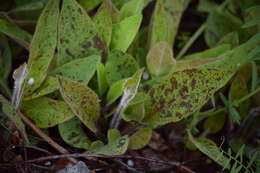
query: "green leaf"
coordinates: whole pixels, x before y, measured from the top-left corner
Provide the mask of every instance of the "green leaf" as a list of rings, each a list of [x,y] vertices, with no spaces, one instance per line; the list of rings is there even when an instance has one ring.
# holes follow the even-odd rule
[[[204,66],[211,68],[223,68],[235,71],[239,69],[252,60],[254,56],[254,50],[257,49],[258,46],[260,42],[260,34],[257,34],[248,41],[245,43],[217,57],[218,60],[207,64]]]
[[[107,81],[109,85],[120,80],[131,76],[136,72],[139,67],[136,61],[131,55],[118,51],[115,50],[115,51],[110,52],[107,63],[105,65],[107,73]]]
[[[231,168],[230,167],[229,159],[226,157],[224,155],[221,151],[216,145],[214,142],[206,138],[198,137],[200,138],[195,138],[190,134],[192,133],[188,132],[188,135],[191,142],[203,153],[209,157],[217,163],[222,166],[227,168]]]
[[[154,76],[156,76],[156,77],[165,75],[169,73],[176,62],[173,56],[172,48],[171,47],[167,42],[163,41],[163,42],[156,43],[149,51],[149,52],[147,55],[146,61],[149,72]]]
[[[44,9],[38,21],[36,28],[30,47],[29,62],[28,61],[29,70],[28,79],[32,78],[34,81],[34,85],[25,85],[25,95],[31,94],[34,90],[38,88],[47,76],[48,69],[53,58],[55,52],[57,40],[57,31],[59,12],[59,0],[50,0]]]
[[[199,68],[195,68],[182,71],[175,72],[161,79],[161,81],[159,82],[150,89],[148,93],[150,95],[150,99],[146,106],[149,108],[147,116],[145,118],[145,122],[155,126],[159,125],[163,125],[170,122],[175,122],[179,121],[197,111],[207,102],[216,91],[225,85],[232,76],[233,72],[227,70],[221,69]]]
[[[0,32],[1,32],[12,38],[16,41],[22,46],[27,49],[29,48],[30,42],[32,38],[31,34],[23,30],[14,24],[9,22],[5,20],[0,18]]]
[[[233,81],[230,87],[229,95],[229,99],[232,103],[232,101],[236,101],[240,99],[249,94],[248,87],[247,88],[247,83],[244,78],[244,77],[240,75],[236,75],[236,76]],[[250,100],[247,100],[240,104],[239,103],[239,107],[237,107],[237,111],[238,111],[241,117],[239,118],[241,119],[245,117],[248,113],[248,111],[250,107]]]
[[[194,59],[180,60],[176,62],[176,63],[171,70],[171,72],[181,71],[183,70],[195,68],[200,67],[202,67],[206,65],[211,62],[213,62],[219,59],[210,58],[206,58],[208,59],[204,58],[200,59],[201,58],[198,58]]]
[[[152,47],[157,43],[163,41],[164,41],[168,42],[170,46],[174,46],[173,45],[178,28],[181,17],[184,10],[184,6],[185,6],[184,0],[178,0],[173,3],[172,0],[161,0],[156,2],[156,6],[154,11],[150,25],[150,39],[149,46],[147,47]]]
[[[228,44],[221,44],[221,45],[211,48],[201,52],[192,54],[184,57],[185,58],[181,58],[186,60],[189,59],[199,59],[206,58],[204,59],[211,58],[216,58],[222,54],[230,50],[231,48],[232,47]]]
[[[138,31],[141,24],[142,19],[142,15],[141,14],[137,14],[126,18],[120,22],[113,25],[112,39],[111,42],[111,49],[122,50],[120,51],[126,52],[128,48],[134,39]]]
[[[23,5],[21,5],[10,11],[8,12],[11,13],[26,12],[30,11],[39,10],[43,8],[45,4],[43,3],[45,2],[40,1],[36,2],[38,1],[34,2],[30,2]]]
[[[29,100],[34,99],[39,97],[44,96],[53,92],[57,90],[58,90],[58,79],[55,77],[50,76],[46,78],[46,79],[39,88],[34,91],[33,94],[30,95],[24,98],[24,100]]]
[[[148,98],[147,94],[140,92],[141,93],[137,93],[136,95],[126,108],[123,110],[122,111],[122,115],[123,119],[127,121],[131,121],[133,120],[139,122],[141,122],[143,119],[145,115],[145,102],[146,102]]]
[[[212,11],[211,12],[208,17],[206,22],[205,39],[208,46],[211,47],[215,46],[219,40],[225,36],[227,34],[234,31],[238,31],[239,30],[241,25],[242,25],[242,21],[238,18],[225,11],[216,9]]]
[[[74,147],[79,148],[88,149],[90,145],[91,141],[87,137],[80,120],[74,118],[61,124],[59,124],[59,132],[63,140],[68,144]]]
[[[70,107],[73,112],[88,128],[94,132],[96,132],[96,123],[100,115],[100,108],[98,96],[97,97],[96,93],[86,86],[74,81],[72,81],[63,77],[58,77],[59,81],[59,86],[61,94],[63,97],[65,101]]]
[[[91,55],[101,55],[105,50],[105,45],[98,35],[98,32],[94,24],[91,19],[80,5],[74,0],[64,0],[62,6],[59,23],[58,46],[57,45],[58,51],[58,55],[57,62],[58,66],[62,65],[71,61],[75,59],[87,57]]]
[[[34,121],[36,125],[40,128],[45,128],[52,127],[56,125],[64,122],[74,117],[74,115],[70,109],[70,108],[65,102],[51,99],[52,98],[45,97],[42,97],[28,101],[24,101],[22,105],[22,109],[26,116],[27,116]]]
[[[142,148],[146,146],[149,142],[151,138],[152,134],[152,129],[150,128],[143,128],[139,130],[133,134],[130,138],[129,144],[129,148],[134,149],[132,150],[137,150]]]
[[[121,21],[126,18],[134,15],[142,14],[142,11],[145,6],[145,4],[144,0],[130,0],[124,4],[120,10],[120,21]]]
[[[95,24],[103,41],[106,43],[106,47],[109,47],[111,41],[112,33],[112,17],[113,13],[111,7],[111,6],[107,0],[104,0],[102,4],[99,8],[93,19],[93,21]]]
[[[218,41],[216,45],[217,46],[216,48],[220,46],[221,45],[225,46],[223,45],[228,44],[233,48],[237,47],[239,44],[239,37],[238,32],[234,31],[236,32],[231,32],[227,34]]]
[[[103,145],[99,142],[94,145],[92,145],[92,147],[88,152],[88,153],[99,154],[108,155],[106,156],[120,155],[125,153],[128,147],[129,140],[128,136],[117,136],[121,134],[120,133],[115,131],[115,129],[113,129],[108,131],[108,138],[109,140],[107,145]]]
[[[84,84],[88,84],[88,83],[95,73],[96,72],[97,64],[100,63],[101,59],[100,56],[96,55],[92,55],[85,58],[78,59],[70,61],[70,62],[63,65],[57,68],[53,73],[54,75],[57,74],[65,77],[71,80],[83,83]]]
[[[105,93],[108,88],[107,78],[106,75],[106,71],[105,67],[102,63],[98,63],[97,66],[97,73],[98,83],[98,87],[99,95],[101,96]]]
[[[8,77],[10,72],[12,67],[11,68],[12,64],[12,55],[11,50],[9,46],[8,41],[4,35],[0,34],[0,78],[4,79],[5,81]]]
[[[223,128],[226,121],[226,117],[225,113],[221,113],[223,112],[219,113],[215,115],[211,116],[205,120],[204,124],[203,125],[203,126],[205,130],[209,130],[209,133],[214,134],[218,132]]]
[[[103,0],[78,0],[79,4],[82,5],[83,8],[87,11],[89,11],[93,9],[99,5],[102,1]]]
[[[14,123],[17,129],[18,129],[25,141],[25,143],[29,144],[29,141],[26,133],[25,126],[19,116],[19,115],[16,114],[16,110],[14,108],[4,97],[0,95],[0,102],[2,105],[2,110],[5,115]]]
[[[124,79],[120,80],[112,84],[108,92],[106,97],[107,105],[111,104],[112,103],[122,95],[124,90],[124,86],[127,79]]]

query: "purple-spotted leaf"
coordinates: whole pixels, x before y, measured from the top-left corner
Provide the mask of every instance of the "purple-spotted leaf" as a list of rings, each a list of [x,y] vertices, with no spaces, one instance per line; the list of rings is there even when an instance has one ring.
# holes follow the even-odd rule
[[[29,70],[28,80],[33,79],[34,81],[33,85],[25,85],[25,95],[29,95],[36,89],[40,86],[45,79],[47,75],[48,69],[53,58],[55,52],[57,40],[57,32],[59,12],[59,0],[50,0],[47,4],[38,20],[37,26],[30,45],[30,49],[29,60],[28,64]]]
[[[90,145],[91,141],[89,139],[86,135],[84,128],[80,120],[74,118],[61,124],[59,124],[58,129],[59,127],[59,132],[63,140],[68,144],[72,146],[77,148],[88,149]]]
[[[149,72],[154,76],[160,76],[168,74],[176,63],[175,59],[173,58],[173,54],[171,46],[166,42],[164,41],[162,42],[156,43],[149,51],[149,52],[146,58],[146,61]]]
[[[108,144],[104,145],[103,144],[99,142],[94,144],[90,150],[89,149],[88,153],[99,154],[108,155],[106,156],[120,155],[125,153],[128,147],[129,141],[129,140],[128,136],[121,136],[119,131],[115,130],[116,129],[112,129],[108,131]]]
[[[111,42],[111,49],[122,50],[120,51],[126,52],[128,48],[134,39],[138,31],[141,24],[142,19],[142,15],[141,14],[137,14],[126,18],[120,22],[113,25],[112,39]]]
[[[93,19],[93,21],[95,24],[103,41],[105,42],[107,47],[109,47],[111,41],[112,31],[112,17],[113,13],[111,8],[112,8],[108,0],[104,0],[102,4],[99,8]]]
[[[57,60],[58,66],[62,65],[71,61],[72,60],[86,57],[90,55],[101,55],[105,50],[105,45],[101,39],[99,38],[97,29],[91,19],[87,14],[83,8],[78,4],[76,0],[64,0],[62,6],[59,23],[58,44],[57,49],[58,47],[58,55]]]
[[[122,52],[120,51],[115,50],[115,51],[110,52],[107,63],[105,65],[107,73],[107,81],[110,85],[122,79],[127,78],[131,76],[138,70],[139,66],[135,59],[130,55]]]
[[[171,122],[176,122],[182,120],[201,108],[211,97],[215,92],[226,84],[232,76],[233,72],[228,70],[222,69],[199,68],[195,68],[182,71],[175,72],[165,77],[151,88],[148,93],[151,96],[146,106],[149,106],[148,112],[145,118],[144,122],[156,126],[165,124]]]
[[[96,132],[96,123],[100,115],[100,110],[99,99],[95,92],[86,86],[74,81],[72,81],[63,77],[58,77],[59,81],[59,86],[61,94],[63,97],[65,101],[70,107],[73,112],[88,128],[94,132]]]
[[[151,138],[152,134],[152,129],[150,128],[143,128],[141,129],[136,132],[131,136],[130,135],[129,147],[134,150],[140,149],[146,146],[149,142]]]
[[[149,48],[153,47],[156,43],[163,41],[167,41],[170,45],[171,46],[173,45],[178,28],[181,17],[184,10],[184,6],[185,6],[184,0],[177,0],[173,2],[172,0],[159,0],[161,1],[156,1],[156,5],[152,18],[150,25],[150,37]]]
[[[39,88],[34,91],[33,94],[28,96],[23,99],[25,100],[29,100],[34,99],[39,97],[44,96],[53,92],[57,90],[58,90],[58,81],[56,77],[49,76],[49,77],[46,78],[46,79]]]
[[[96,55],[93,55],[88,57],[74,60],[59,67],[53,72],[55,76],[55,74],[57,74],[68,78],[74,81],[77,81],[84,84],[88,84],[89,80],[92,78],[96,71],[97,65],[101,60],[100,56]]]
[[[1,32],[7,35],[12,38],[19,43],[19,44],[27,49],[29,48],[30,43],[32,36],[27,32],[23,30],[14,24],[11,23],[3,19],[0,19],[0,32]]]
[[[45,97],[42,97],[28,101],[24,101],[22,105],[22,109],[25,114],[26,115],[35,122],[36,125],[41,128],[45,128],[52,127],[56,125],[64,122],[74,117],[74,115],[70,108],[65,102],[51,99],[52,98]]]

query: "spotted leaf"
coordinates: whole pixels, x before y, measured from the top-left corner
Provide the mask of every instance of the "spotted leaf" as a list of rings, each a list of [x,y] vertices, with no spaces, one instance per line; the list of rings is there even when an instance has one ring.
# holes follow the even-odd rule
[[[109,54],[108,61],[105,66],[106,67],[107,75],[107,80],[110,85],[113,83],[125,78],[127,78],[131,76],[137,71],[139,67],[137,62],[136,61],[131,55],[124,53],[120,51],[113,51]]]
[[[182,120],[201,108],[211,97],[215,92],[226,84],[233,74],[233,72],[223,69],[197,68],[181,71],[175,72],[165,77],[151,88],[148,93],[151,96],[147,104],[149,109],[144,121],[149,124],[157,126],[158,125],[163,125],[170,122],[176,122]]]
[[[90,55],[100,55],[104,52],[105,48],[103,41],[99,38],[97,29],[91,19],[87,14],[83,8],[74,0],[64,0],[62,6],[59,23],[58,44],[58,56],[57,60],[58,66],[62,65],[71,61],[72,60],[86,57]]]
[[[96,93],[86,86],[74,81],[72,81],[63,77],[58,77],[59,81],[59,87],[61,94],[63,97],[65,101],[70,107],[73,112],[88,128],[94,132],[96,132],[96,123],[100,115],[100,108],[98,96],[97,97]]]
[[[57,40],[57,31],[59,12],[59,0],[50,0],[43,11],[39,18],[33,38],[30,45],[30,50],[28,66],[29,66],[29,72],[28,79],[33,78],[35,82],[33,85],[25,85],[25,95],[30,95],[34,90],[38,88],[45,79],[47,75],[48,69],[52,60],[54,56]]]
[[[88,57],[74,60],[59,67],[53,72],[53,75],[57,75],[57,74],[68,78],[74,81],[77,81],[84,84],[88,84],[89,80],[92,78],[96,71],[97,67],[97,65],[101,60],[100,56],[94,55]]]
[[[74,118],[61,124],[59,124],[59,132],[63,140],[70,145],[74,147],[79,148],[88,149],[90,145],[91,142],[86,135],[86,134],[80,120]]]
[[[45,97],[42,97],[28,101],[24,101],[22,107],[23,112],[31,119],[34,121],[37,126],[41,128],[45,128],[52,127],[56,125],[64,122],[74,117],[74,115],[70,108],[65,102],[51,99],[52,98]]]

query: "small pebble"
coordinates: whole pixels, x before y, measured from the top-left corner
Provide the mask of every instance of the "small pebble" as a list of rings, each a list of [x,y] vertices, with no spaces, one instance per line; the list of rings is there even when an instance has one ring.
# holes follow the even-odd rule
[[[35,80],[32,78],[31,77],[28,81],[29,86],[30,85],[34,84]]]
[[[149,78],[149,74],[147,72],[143,72],[143,76],[142,74],[143,79],[147,80]]]
[[[127,160],[127,165],[131,167],[135,166],[134,165],[134,164],[133,160]]]

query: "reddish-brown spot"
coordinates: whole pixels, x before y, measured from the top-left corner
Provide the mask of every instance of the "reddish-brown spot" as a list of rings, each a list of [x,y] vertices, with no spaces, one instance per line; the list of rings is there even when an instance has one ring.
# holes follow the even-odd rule
[[[182,118],[182,114],[180,112],[176,112],[176,117],[180,119]]]
[[[74,132],[71,132],[69,136],[68,135],[68,140],[72,140],[74,138],[78,136],[78,134]]]
[[[90,42],[87,41],[83,43],[82,47],[86,49],[88,49],[90,46],[91,45]]]
[[[187,102],[181,102],[180,105],[181,107],[190,108],[193,106],[189,103]]]
[[[101,39],[97,36],[96,35],[93,39],[94,43],[94,47],[99,49],[103,50],[105,47]]]
[[[178,83],[176,79],[175,78],[171,78],[170,81],[171,81],[172,89],[177,89],[178,87]]]
[[[73,58],[73,55],[68,48],[65,50],[65,51],[68,56],[72,56]]]
[[[172,89],[168,89],[170,88],[166,89],[164,92],[164,95],[167,96],[171,94],[172,94]]]
[[[192,79],[191,86],[192,90],[194,90],[195,89],[196,81],[195,79]]]
[[[155,89],[153,87],[151,90],[150,88],[149,94],[152,98],[153,97],[155,92]]]
[[[180,90],[180,94],[182,97],[186,97],[185,96],[188,92],[188,90],[187,86],[183,86]]]

